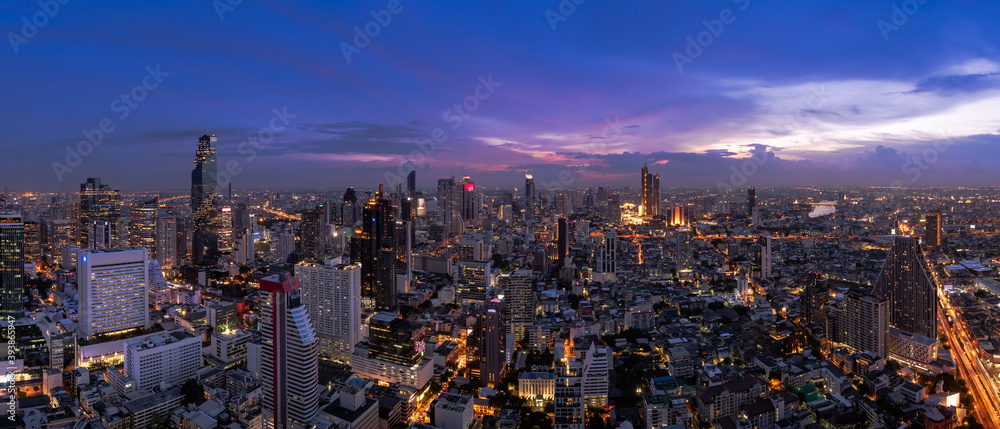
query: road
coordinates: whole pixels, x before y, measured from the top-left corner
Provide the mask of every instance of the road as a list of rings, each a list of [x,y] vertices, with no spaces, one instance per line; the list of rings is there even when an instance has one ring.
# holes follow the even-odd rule
[[[978,421],[987,427],[1000,428],[1000,401],[995,384],[977,356],[974,346],[976,343],[968,338],[964,329],[957,329],[949,323],[943,307],[939,305],[938,310],[939,325],[944,328],[956,365],[959,369],[961,378],[966,381],[975,403],[975,412]],[[949,307],[948,311],[956,321],[954,310]],[[942,305],[949,306],[946,301],[942,300]]]

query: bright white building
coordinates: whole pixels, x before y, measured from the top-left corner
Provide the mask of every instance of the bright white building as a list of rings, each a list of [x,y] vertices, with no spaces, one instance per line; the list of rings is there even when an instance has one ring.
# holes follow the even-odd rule
[[[295,266],[295,276],[301,281],[303,301],[314,324],[320,343],[320,356],[341,363],[348,363],[355,346],[362,339],[361,314],[361,267],[359,263],[352,264],[324,265],[308,262],[304,262]]]
[[[201,338],[184,329],[178,329],[172,331],[159,333],[155,335],[125,341],[124,354],[124,363],[125,375],[136,381],[138,389],[148,391],[164,382],[170,385],[179,385],[188,379],[193,377],[201,366],[202,360]]]
[[[148,250],[140,247],[124,249],[81,249],[78,254],[79,319],[81,331],[86,338],[90,338],[97,334],[114,334],[137,328],[149,328]]]
[[[609,349],[604,345],[599,346],[595,343],[591,343],[584,361],[583,374],[583,394],[584,400],[587,406],[607,407],[608,403],[609,371],[611,356]]]

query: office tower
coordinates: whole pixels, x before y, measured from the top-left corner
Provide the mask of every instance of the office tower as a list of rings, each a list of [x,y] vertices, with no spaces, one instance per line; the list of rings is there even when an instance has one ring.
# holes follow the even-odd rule
[[[390,310],[396,308],[395,266],[395,228],[394,211],[390,201],[383,196],[381,183],[378,194],[365,204],[362,216],[362,232],[360,238],[355,239],[356,245],[352,247],[351,261],[360,261],[362,268],[362,306],[367,309],[375,308]]]
[[[295,275],[302,284],[302,299],[315,326],[319,341],[319,352],[321,357],[342,363],[348,363],[355,346],[362,338],[361,314],[361,267],[360,263],[332,265],[324,265],[308,262],[302,262],[295,266]]]
[[[346,226],[353,226],[357,223],[359,215],[358,197],[353,187],[348,187],[345,192],[343,198],[341,221],[341,225]]]
[[[928,274],[923,254],[914,238],[907,236],[896,236],[892,247],[875,283],[875,295],[889,300],[890,306],[890,326],[916,334],[931,338],[936,338],[936,325],[937,297],[935,284]]]
[[[41,236],[43,221],[42,223],[35,221],[25,221],[24,224],[24,232],[25,236],[24,241],[25,262],[35,262],[37,263],[42,261],[42,245]]]
[[[595,342],[591,342],[586,354],[583,367],[582,394],[586,406],[591,406],[606,407],[608,404],[609,376],[609,369],[611,366],[611,352],[605,345]]]
[[[568,255],[569,243],[568,220],[564,217],[559,217],[557,223],[557,257],[556,266],[561,267],[563,266]]]
[[[465,237],[456,244],[458,261],[469,261],[484,262],[492,260],[492,248],[490,244],[484,242],[483,238],[478,235],[470,235]]]
[[[525,174],[525,214],[527,218],[535,215],[537,206],[535,186],[532,174]]]
[[[58,257],[62,254],[62,249],[71,245],[75,246],[77,242],[75,238],[77,229],[79,224],[75,220],[69,219],[56,219],[51,221],[50,236],[50,253]],[[59,261],[64,267],[70,265],[70,261],[63,261]]]
[[[324,212],[318,209],[308,209],[302,212],[301,240],[304,259],[321,260],[325,252],[325,248],[323,239],[324,233],[322,230],[323,223],[322,219]]]
[[[85,233],[88,240],[89,248],[94,249],[102,249],[116,247],[113,230],[117,225],[117,223],[110,223],[105,220],[90,220],[85,226]]]
[[[654,174],[648,172],[648,167],[644,164],[641,172],[642,178],[641,188],[642,196],[641,205],[642,203],[642,216],[649,218],[655,217],[660,214],[660,177],[658,171]]]
[[[760,207],[755,207],[752,209],[751,220],[751,224],[755,226],[761,225]]]
[[[487,298],[487,293],[492,286],[491,281],[492,261],[486,262],[467,261],[461,260],[456,263],[457,271],[457,276],[455,281],[460,302],[464,304],[469,303],[474,303],[483,304]]]
[[[150,200],[137,203],[132,205],[129,224],[129,245],[135,247],[143,247],[147,249],[151,259],[157,259],[158,257],[156,242],[158,211],[158,201],[156,197]]]
[[[747,217],[752,219],[753,215],[754,208],[756,207],[756,202],[755,187],[750,186],[747,191]]]
[[[324,389],[318,383],[318,344],[314,327],[302,298],[300,281],[285,273],[263,278],[260,282],[262,301],[260,306],[262,315],[260,322],[262,343],[261,363],[263,428],[301,428],[310,427],[309,422],[318,412],[319,393]]]
[[[240,234],[240,235],[236,241],[235,249],[233,254],[235,263],[239,265],[248,265],[255,260],[255,251],[253,235],[248,231]]]
[[[113,231],[121,214],[121,197],[120,192],[101,182],[100,178],[88,178],[86,183],[81,184],[80,189],[79,219],[80,231],[80,246],[87,248],[98,248],[91,241],[90,235],[93,229],[91,225],[96,221],[103,221],[102,225],[108,225],[111,229],[106,230],[107,241],[112,242],[118,240],[119,231]],[[119,232],[124,234],[124,230]]]
[[[605,275],[604,277],[614,277],[617,273],[616,254],[617,256],[617,238],[616,229],[612,227],[607,232],[602,240],[601,251],[598,260],[598,272]]]
[[[585,405],[582,392],[582,380],[583,370],[581,362],[571,360],[569,364],[557,364],[555,368],[554,424],[554,429],[585,429]]]
[[[24,291],[25,237],[24,225],[20,213],[10,212],[0,212],[0,319],[5,320],[24,317],[23,296]]]
[[[827,332],[831,342],[843,345],[857,352],[869,351],[884,357],[886,356],[886,336],[889,330],[890,304],[886,299],[866,294],[860,291],[851,291],[845,294],[841,302],[832,303],[827,322]]]
[[[176,216],[170,213],[161,213],[158,217],[156,223],[156,253],[158,260],[162,266],[171,268],[179,266],[180,260],[178,259],[177,250],[178,245],[177,240],[177,220]]]
[[[761,279],[770,279],[772,275],[772,255],[771,238],[769,234],[762,234],[754,245],[754,251],[752,265],[753,276],[754,275]]]
[[[829,283],[827,279],[821,279],[816,276],[809,275],[805,282],[802,294],[801,305],[801,313],[806,324],[812,324],[821,326],[825,325],[826,315],[824,308],[830,303],[830,298]]]
[[[410,199],[414,199],[416,195],[416,184],[415,171],[410,171],[407,175],[407,195]]]
[[[676,259],[676,269],[678,273],[687,273],[693,271],[694,267],[694,258],[692,244],[692,230],[688,227],[684,226],[677,229],[676,236],[676,244],[677,248]]]
[[[561,216],[569,216],[571,213],[571,205],[568,201],[568,196],[564,193],[560,192],[555,195],[555,213]]]
[[[80,328],[86,339],[101,334],[114,335],[132,330],[149,328],[148,251],[144,247],[124,249],[92,250],[83,249],[79,251],[77,263],[79,298],[79,318]]]
[[[218,240],[219,252],[222,254],[229,254],[235,249],[235,228],[234,209],[230,206],[222,206],[218,214]]]
[[[484,305],[480,323],[481,330],[480,335],[481,342],[480,347],[480,373],[482,385],[492,387],[498,387],[505,368],[505,344],[506,330],[503,319],[504,307],[504,300],[494,299]]]
[[[163,383],[173,386],[178,386],[194,376],[202,365],[202,356],[201,337],[196,335],[185,329],[178,329],[167,332],[161,332],[154,335],[131,339],[124,341],[124,375],[134,380],[139,391],[149,391]]]
[[[507,287],[504,294],[507,313],[507,325],[509,332],[514,334],[517,341],[523,340],[529,329],[534,323],[536,311],[533,274],[531,270],[522,269],[511,273]]]
[[[414,327],[399,314],[386,312],[381,312],[370,318],[369,325],[369,357],[371,358],[406,366],[412,366],[421,361],[422,355],[417,351],[413,336]]]
[[[210,266],[215,265],[218,254],[218,201],[217,190],[218,186],[217,167],[217,138],[213,135],[205,135],[199,138],[191,179],[191,206],[193,217],[192,237],[193,245],[193,263],[197,266]]]
[[[177,264],[179,265],[186,260],[191,249],[191,239],[190,220],[178,217],[176,219],[176,228],[177,234],[176,238],[177,248],[176,250],[177,254]]]
[[[287,261],[289,256],[295,251],[295,238],[294,234],[284,232],[278,234],[276,242],[274,246],[275,250],[275,257],[278,262],[283,263]]]
[[[461,202],[460,207],[462,215],[462,219],[471,220],[478,219],[480,215],[480,209],[481,205],[479,199],[479,193],[476,189],[475,183],[471,180],[470,176],[464,176],[462,180],[459,184],[460,198]]]
[[[675,206],[667,213],[670,217],[670,224],[673,226],[679,226],[686,225],[688,221],[689,215],[689,211],[688,207],[684,206]]]
[[[939,211],[930,211],[926,217],[924,242],[927,247],[940,247],[942,243],[942,213]]]
[[[462,212],[461,197],[458,187],[453,177],[438,180],[438,220],[444,224],[445,230],[445,239],[460,235],[463,229],[461,219]]]
[[[620,198],[618,194],[613,194],[608,197],[607,218],[612,224],[616,224],[621,222],[621,207]]]
[[[395,225],[395,246],[396,250],[395,259],[395,277],[396,291],[400,293],[408,293],[410,283],[412,279],[412,246],[414,234],[412,221],[397,221]]]

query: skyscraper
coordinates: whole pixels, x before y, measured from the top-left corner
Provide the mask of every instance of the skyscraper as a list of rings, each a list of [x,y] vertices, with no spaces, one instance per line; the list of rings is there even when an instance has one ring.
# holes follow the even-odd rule
[[[358,197],[353,187],[348,187],[345,192],[343,199],[341,222],[343,226],[353,227],[357,222],[359,214]]]
[[[143,247],[147,249],[151,259],[157,259],[158,257],[156,242],[157,234],[158,204],[157,197],[153,199],[133,204],[131,207],[131,211],[129,223],[129,241],[131,246]]]
[[[285,273],[263,278],[260,282],[262,297],[261,307],[262,315],[260,322],[263,346],[261,354],[262,404],[262,428],[310,428],[309,422],[318,412],[319,395],[323,389],[318,383],[318,343],[313,323],[301,298],[302,288],[299,280]]]
[[[360,261],[362,269],[362,304],[367,309],[376,308],[390,310],[396,308],[395,269],[395,229],[394,210],[390,201],[383,196],[381,183],[378,194],[367,201],[362,212],[362,232],[360,238],[356,238],[356,246],[352,246],[352,261]]]
[[[583,365],[579,362],[571,359],[568,364],[556,364],[555,369],[554,421],[554,429],[585,429],[585,403],[583,399],[582,387]]]
[[[479,199],[479,193],[476,189],[475,183],[471,180],[470,176],[464,176],[462,181],[458,184],[460,188],[461,202],[461,208],[462,218],[466,220],[473,220],[479,218],[481,205]]]
[[[751,264],[754,275],[761,279],[770,279],[772,275],[772,243],[770,234],[761,234],[754,246],[753,260]]]
[[[81,184],[80,189],[79,223],[80,239],[80,246],[86,248],[101,248],[106,247],[107,243],[119,241],[119,234],[125,234],[125,231],[116,231],[118,220],[121,214],[121,197],[120,192],[101,182],[100,178],[88,178],[86,183]],[[103,230],[105,237],[104,241],[92,239],[95,221],[102,225],[106,225],[106,229]]]
[[[941,211],[931,211],[926,215],[925,232],[925,236],[924,241],[926,246],[931,247],[940,247],[942,243],[942,215]]]
[[[533,274],[531,270],[521,269],[510,274],[509,282],[505,291],[505,305],[507,313],[507,327],[509,332],[514,334],[517,341],[522,340],[535,321],[535,303]]]
[[[462,303],[476,303],[481,305],[485,302],[488,292],[491,286],[491,281],[492,261],[484,262],[459,260],[456,264],[458,273],[455,282],[457,287],[459,298]]]
[[[315,326],[319,341],[319,356],[341,363],[348,363],[355,346],[361,339],[362,334],[361,319],[361,265],[357,263],[346,265],[324,265],[308,262],[302,262],[295,266],[295,276],[300,280],[302,287],[302,299]]]
[[[648,167],[644,164],[641,172],[642,180],[641,186],[642,198],[641,202],[642,210],[642,216],[649,218],[655,217],[660,214],[660,177],[658,171],[654,174],[648,172]]]
[[[896,236],[892,247],[875,283],[875,295],[889,300],[890,308],[890,326],[901,330],[931,338],[936,338],[936,325],[937,297],[935,284],[928,274],[923,254],[914,238],[907,236]]]
[[[220,254],[229,254],[234,250],[236,237],[235,230],[235,212],[233,206],[221,206],[218,216],[218,244]]]
[[[535,215],[537,206],[534,180],[532,174],[525,174],[525,213],[528,218]]]
[[[503,318],[504,308],[504,300],[494,299],[484,305],[480,323],[481,332],[480,336],[481,340],[480,350],[481,358],[480,370],[482,386],[498,387],[504,371],[506,361],[504,356],[505,350],[504,342],[506,331]]]
[[[583,369],[582,391],[583,399],[587,406],[607,407],[608,403],[609,379],[609,370],[611,366],[611,353],[607,346],[592,341],[586,353]]]
[[[885,299],[863,293],[859,291],[851,291],[844,295],[843,301],[834,304],[830,310],[827,326],[827,331],[831,341],[842,344],[855,351],[860,352],[870,351],[884,357],[886,356],[887,337],[889,326],[890,303]]]
[[[23,299],[24,287],[24,266],[25,260],[24,247],[25,231],[20,213],[10,212],[0,212],[0,319],[5,320],[24,317]]]
[[[323,241],[324,233],[322,230],[323,223],[322,219],[324,212],[318,209],[306,209],[302,214],[301,238],[303,257],[312,260],[321,260],[325,252],[324,239]]]
[[[149,319],[148,252],[146,248],[137,247],[126,249],[91,250],[80,250],[78,254],[77,269],[79,286],[79,319],[80,329],[87,339],[100,334],[113,335],[139,329],[149,329]]]
[[[802,294],[801,307],[801,313],[806,324],[815,324],[821,326],[825,324],[825,316],[823,310],[830,302],[829,280],[825,279],[821,279],[817,276],[809,275],[805,282]]]
[[[217,190],[218,186],[217,165],[217,137],[207,134],[199,138],[191,179],[191,206],[193,217],[192,239],[193,243],[193,261],[196,266],[210,266],[215,264],[218,253],[218,201]]]
[[[598,272],[604,275],[605,278],[614,277],[617,273],[616,257],[617,253],[617,240],[616,229],[612,227],[608,230],[603,239],[601,248],[601,252],[598,261]],[[607,279],[602,281],[608,281]]]
[[[44,221],[40,223],[35,221],[26,221],[24,224],[24,228],[25,234],[24,243],[25,262],[41,262],[42,258],[42,237]]]
[[[569,236],[568,225],[568,220],[564,217],[559,217],[557,223],[557,259],[556,264],[559,268],[563,266],[568,255]]]
[[[438,219],[444,224],[445,230],[444,238],[447,239],[460,234],[462,229],[460,195],[457,185],[453,177],[438,180]]]
[[[687,273],[693,271],[694,267],[694,257],[692,245],[692,230],[688,227],[684,226],[678,228],[676,232],[676,243],[677,247],[676,260],[676,270],[680,273]]]
[[[411,199],[415,199],[416,189],[416,184],[415,171],[411,170],[407,175],[407,196]]]
[[[750,186],[747,191],[747,218],[752,219],[753,217],[754,208],[756,207],[756,202],[755,187]]]

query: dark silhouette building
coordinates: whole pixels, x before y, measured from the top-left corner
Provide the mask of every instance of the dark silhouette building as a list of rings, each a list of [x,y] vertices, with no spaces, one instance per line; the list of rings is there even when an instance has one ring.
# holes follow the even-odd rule
[[[902,330],[936,339],[936,320],[937,297],[935,284],[927,272],[924,257],[916,240],[908,236],[896,236],[892,247],[875,283],[875,294],[888,300],[890,304],[890,326]]]
[[[747,191],[747,216],[748,220],[753,218],[753,211],[756,206],[756,198],[755,187],[749,187]]]
[[[193,216],[192,235],[192,258],[195,266],[214,266],[218,256],[218,202],[217,189],[218,185],[217,168],[217,137],[207,134],[199,138],[191,179],[191,207]]]
[[[642,180],[641,186],[642,198],[641,202],[642,208],[642,214],[644,217],[651,218],[658,216],[660,213],[660,177],[658,171],[654,174],[649,172],[648,167],[644,164],[641,172]]]
[[[378,195],[368,200],[362,211],[362,234],[354,240],[351,260],[362,264],[362,305],[366,308],[375,308],[387,310],[396,309],[396,288],[395,284],[396,262],[396,223],[394,217],[394,209],[390,201],[385,198],[380,184]]]
[[[0,319],[5,320],[11,320],[24,317],[23,301],[22,297],[24,292],[25,236],[24,225],[20,214],[12,212],[0,212]]]
[[[482,385],[486,386],[497,387],[503,374],[505,363],[505,350],[504,343],[506,331],[504,317],[504,302],[498,299],[493,299],[485,304],[481,318],[480,326],[481,330],[481,337],[480,351],[481,355],[480,374]]]
[[[120,192],[101,182],[101,178],[88,178],[86,182],[80,185],[79,238],[81,248],[103,248],[108,241],[114,243],[127,233],[125,231],[117,231],[117,222],[121,214],[121,196]],[[107,240],[102,241],[92,237],[95,222],[108,227],[105,233]]]
[[[926,217],[924,242],[926,246],[933,247],[938,247],[942,245],[942,213],[939,211],[930,211]]]

